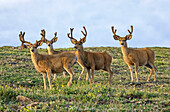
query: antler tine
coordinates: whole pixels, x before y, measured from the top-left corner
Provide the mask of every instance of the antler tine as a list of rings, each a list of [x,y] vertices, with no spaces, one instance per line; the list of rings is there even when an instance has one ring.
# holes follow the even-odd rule
[[[73,32],[74,28],[70,28],[71,37],[73,40]]]
[[[33,44],[37,46],[35,47],[41,46],[43,44],[43,40],[42,39],[38,41],[36,39],[36,43]]]
[[[40,35],[42,35],[41,41],[42,39],[44,43],[45,42],[46,44],[47,40],[45,37],[45,33],[46,33],[44,29],[42,29]]]
[[[24,31],[22,36],[24,37],[25,33]]]
[[[67,33],[68,38],[73,39],[72,34],[70,37],[70,33]]]
[[[131,24],[131,32],[129,29],[128,31],[131,35],[133,32],[133,26]]]
[[[20,41],[23,42],[22,36],[22,32],[20,32],[19,37]]]
[[[53,40],[52,38],[50,42],[53,43],[57,41],[58,37],[57,36],[57,32],[55,32],[54,35]]]
[[[55,32],[54,34],[55,38],[57,36],[57,32]]]
[[[33,45],[29,42],[25,41],[24,37],[25,33],[24,31],[22,34],[22,30],[19,35],[20,41],[23,43],[21,44],[28,43],[26,44]]]
[[[133,34],[133,26],[131,24],[131,31]]]
[[[111,27],[111,28],[114,35],[116,35],[116,33],[117,29],[114,30],[114,26]]]
[[[41,37],[45,39],[45,31],[46,30],[42,29],[40,35],[43,36]]]
[[[73,32],[74,28],[70,28],[70,33],[67,34],[70,39],[74,39],[73,36]],[[70,35],[71,35],[71,36],[70,37]]]
[[[74,28],[70,28],[70,33],[66,34],[68,35],[68,39],[69,37],[71,41],[74,45],[77,41],[74,37],[73,39],[73,32]],[[70,37],[70,35],[71,35],[71,36]]]
[[[86,38],[87,35],[87,31],[84,25],[83,28],[85,32],[85,33],[82,31],[81,31]]]
[[[71,40],[70,33],[67,33],[68,38],[70,38]]]
[[[23,36],[22,32],[20,32],[19,37],[20,41],[22,42],[20,48],[21,50],[24,49],[24,45],[25,46],[23,42],[24,42],[24,38],[22,38]],[[24,32],[24,34],[25,34],[25,33]]]
[[[42,29],[40,34],[45,37],[45,31],[46,30]]]
[[[22,43],[26,42],[25,41],[24,38],[25,32],[22,33],[22,31],[20,31],[19,38]]]

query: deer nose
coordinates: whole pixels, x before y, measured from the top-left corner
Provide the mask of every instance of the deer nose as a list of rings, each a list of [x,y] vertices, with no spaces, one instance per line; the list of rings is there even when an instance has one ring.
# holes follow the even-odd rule
[[[121,43],[121,45],[124,45],[124,43]]]
[[[75,49],[77,49],[77,46],[74,46]]]
[[[34,52],[34,49],[30,50],[33,52]]]
[[[50,44],[47,45],[50,46]]]

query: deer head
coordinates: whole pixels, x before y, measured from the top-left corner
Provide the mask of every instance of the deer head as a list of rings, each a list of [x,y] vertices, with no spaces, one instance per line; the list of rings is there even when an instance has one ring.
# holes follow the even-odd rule
[[[126,40],[130,40],[132,37],[133,30],[133,26],[131,26],[131,30],[132,31],[128,30],[129,34],[124,37],[119,37],[121,36],[117,35],[116,34],[117,29],[114,30],[114,26],[111,27],[113,33],[113,37],[115,40],[119,40],[120,41],[120,45],[125,46],[127,45]]]
[[[23,33],[21,32],[20,31],[19,38],[22,43],[21,46],[25,44],[24,43],[29,45],[26,45],[30,48],[30,52],[33,53],[38,53],[37,48],[37,47],[42,45],[43,43],[42,38],[40,41],[36,41],[36,43],[32,44],[31,42],[25,41],[24,37],[25,33],[24,31]]]
[[[79,41],[78,41],[74,38],[73,37],[72,31],[73,33],[74,28],[70,28],[70,33],[66,34],[68,35],[68,39],[69,37],[71,41],[75,46],[73,47],[76,48],[78,50],[82,49],[83,47],[83,43],[87,42],[86,41],[87,32],[85,26],[83,26],[83,28],[85,32],[81,31],[84,36],[81,40],[81,37]]]
[[[53,49],[53,45],[52,44],[58,40],[57,33],[56,31],[54,34],[54,38],[50,40],[50,41],[45,38],[45,30],[43,30],[45,29],[41,30],[42,39],[45,44],[46,42],[47,48],[48,49]]]

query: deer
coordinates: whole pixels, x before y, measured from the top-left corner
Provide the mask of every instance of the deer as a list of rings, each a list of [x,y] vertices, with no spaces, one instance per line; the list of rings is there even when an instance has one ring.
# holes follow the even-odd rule
[[[157,71],[157,70],[154,64],[155,56],[155,52],[148,48],[137,48],[139,49],[129,48],[127,46],[127,40],[130,40],[132,37],[133,30],[133,26],[131,24],[131,30],[132,31],[128,30],[129,34],[124,37],[119,37],[121,36],[117,35],[116,34],[117,29],[114,30],[114,26],[111,27],[113,35],[113,37],[115,40],[119,40],[121,46],[121,50],[123,55],[123,58],[125,62],[128,66],[130,70],[131,76],[131,82],[133,82],[133,65],[135,66],[136,82],[138,82],[139,81],[138,76],[138,70],[139,66],[145,66],[149,68],[150,70],[150,75],[149,75],[147,80],[149,83],[150,79],[150,78],[154,70],[154,81],[156,81]]]
[[[53,45],[52,44],[58,40],[58,37],[55,36],[57,36],[57,32],[54,33],[55,37],[54,35],[54,38],[49,41],[50,40],[45,39],[45,33],[46,33],[44,29],[42,30],[41,31],[40,35],[42,35],[42,39],[45,44],[46,42],[48,53],[49,55],[58,54],[64,52],[62,51],[56,51],[53,49]],[[56,78],[56,74],[54,74],[54,76],[53,80],[57,79]],[[66,77],[65,74],[65,72],[63,72],[63,76]]]
[[[89,82],[91,85],[91,76],[92,74],[92,81],[94,84],[94,71],[97,70],[103,70],[109,73],[110,74],[109,83],[110,84],[111,84],[111,80],[113,73],[114,72],[112,72],[110,67],[112,62],[112,58],[108,53],[104,52],[90,52],[84,51],[83,44],[84,43],[86,42],[87,32],[86,28],[85,27],[84,25],[83,27],[84,31],[85,32],[81,31],[84,36],[83,38],[78,41],[74,38],[73,37],[73,32],[74,28],[70,28],[70,33],[67,34],[68,37],[72,43],[72,44],[76,45],[74,47],[76,50],[76,54],[81,61],[83,65],[87,70],[87,71],[89,78]],[[91,73],[90,72],[91,70]]]
[[[55,51],[53,48],[53,43],[54,43],[58,40],[57,33],[57,32],[54,33],[54,37],[50,40],[47,40],[45,37],[45,35],[46,33],[44,29],[42,31],[41,29],[41,34],[43,42],[46,43],[49,56],[50,55],[57,54],[65,52],[69,53],[73,53],[76,54],[76,52],[74,51]],[[82,70],[78,79],[79,80],[81,80],[81,78],[84,72],[85,68],[82,63],[80,59],[78,58],[77,62],[82,68]],[[86,80],[88,80],[88,74],[86,74]],[[54,74],[54,80],[56,78],[56,74]],[[63,72],[63,76],[65,77],[65,72]]]
[[[38,49],[37,48],[43,44],[42,38],[40,41],[36,41],[36,43],[32,44],[31,42],[25,41],[24,37],[25,33],[26,32],[20,32],[19,37],[19,38],[22,43],[22,45],[24,44],[28,44],[30,49],[31,57],[33,63],[36,70],[41,73],[43,74],[44,86],[44,90],[46,90],[46,77],[47,75],[50,89],[52,88],[51,83],[51,73],[60,73],[64,71],[65,69],[70,75],[70,79],[68,83],[67,82],[67,86],[69,86],[71,85],[74,74],[74,73],[71,69],[71,67],[75,64],[77,60],[77,56],[75,54],[71,53],[63,53],[55,55],[43,55],[38,53]]]

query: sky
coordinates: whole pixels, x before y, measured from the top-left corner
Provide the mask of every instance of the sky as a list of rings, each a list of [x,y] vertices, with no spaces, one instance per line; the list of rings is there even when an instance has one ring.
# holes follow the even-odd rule
[[[131,25],[133,25],[133,35],[132,39],[127,42],[128,46],[136,48],[149,47],[170,47],[170,0],[0,0],[0,46],[19,46],[22,44],[19,40],[19,32],[22,31],[26,32],[25,36],[25,40],[34,43],[41,38],[40,33],[43,28],[46,32],[46,38],[49,40],[54,37],[54,32],[58,32],[58,41],[52,45],[56,48],[67,48],[75,46],[69,40],[67,36],[70,28],[74,28],[73,34],[74,38],[78,40],[83,37],[81,30],[83,30],[83,26],[85,26],[87,30],[87,37],[86,42],[82,45],[85,47],[120,47],[119,41],[113,40],[113,35],[111,30],[111,26],[114,26],[117,30],[116,34],[123,37],[127,35]],[[45,42],[42,47],[46,47]]]

